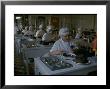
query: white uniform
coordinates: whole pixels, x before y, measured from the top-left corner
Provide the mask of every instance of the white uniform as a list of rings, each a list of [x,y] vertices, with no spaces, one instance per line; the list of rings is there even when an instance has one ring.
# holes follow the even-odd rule
[[[43,24],[40,24],[39,26],[39,30],[36,32],[35,37],[38,37],[36,38],[41,37],[44,35],[45,31],[43,29]]]
[[[80,39],[81,35],[80,33],[77,33],[75,37],[75,39]]]
[[[50,26],[47,26],[47,31],[46,29],[47,32],[43,35],[42,40],[43,41],[48,42],[52,41],[53,36],[52,35],[52,26],[48,25]]]
[[[49,42],[50,42],[52,37],[51,33],[45,33],[42,38],[42,41]]]
[[[46,29],[47,33],[51,31],[52,30],[52,26],[50,25],[48,26],[47,27],[47,31]]]
[[[60,40],[56,41],[50,51],[50,52],[58,50],[62,50],[67,53],[72,53],[72,51],[70,47],[73,45],[74,45],[72,41],[68,42],[64,42],[62,39],[58,39]]]
[[[70,41],[63,41],[62,39],[65,35],[69,35],[69,29],[67,28],[61,28],[59,32],[59,36],[62,37],[57,41],[56,41],[50,51],[51,52],[55,51],[62,50],[66,53],[73,53],[71,47],[72,45],[74,47],[75,46],[72,40]]]
[[[43,30],[38,30],[36,33],[35,37],[42,37],[44,35],[45,31]]]
[[[29,26],[29,30],[32,31],[32,26]]]
[[[19,30],[22,31],[23,26],[22,26],[21,22],[18,26]]]
[[[81,35],[81,28],[78,28],[78,32],[75,37],[75,39],[80,39]]]
[[[19,31],[18,27],[16,25],[14,28],[14,34],[17,34],[17,31]]]
[[[34,35],[34,32],[28,30],[28,31],[25,32],[24,35]]]
[[[24,29],[24,30],[21,32],[25,34],[25,33],[28,31]]]

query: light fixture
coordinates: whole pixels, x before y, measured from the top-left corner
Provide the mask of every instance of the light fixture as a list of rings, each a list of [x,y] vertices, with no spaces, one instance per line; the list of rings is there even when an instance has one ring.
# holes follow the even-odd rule
[[[16,17],[16,19],[21,19],[21,17]]]

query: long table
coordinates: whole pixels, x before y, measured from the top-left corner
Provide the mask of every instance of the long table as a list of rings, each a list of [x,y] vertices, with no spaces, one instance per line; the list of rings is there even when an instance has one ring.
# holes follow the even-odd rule
[[[85,64],[77,64],[70,59],[71,60],[67,60],[68,62],[69,63],[73,65],[73,67],[62,69],[57,70],[53,71],[50,69],[48,69],[50,68],[46,66],[40,59],[40,57],[36,58],[34,58],[35,68],[35,75],[86,75],[90,72],[98,70],[97,69],[97,60],[96,62],[97,58],[95,57],[93,57],[89,58],[89,59],[91,63],[89,64],[83,65]]]
[[[30,39],[29,37],[25,36],[24,37],[21,33],[20,35],[16,35],[15,38],[15,45],[17,52],[16,53],[17,55],[22,54],[22,57],[24,62],[26,66],[26,71],[28,75],[29,73],[29,60],[30,62],[29,58],[33,58],[42,56],[43,55],[48,52],[49,52],[50,48],[51,50],[52,45],[47,45],[47,46],[40,44],[39,43],[40,39]]]
[[[23,59],[26,66],[26,71],[29,76],[29,70],[30,58],[35,58],[43,56],[45,53],[49,52],[49,51],[51,48],[51,46],[47,46],[47,47],[42,45],[38,47],[28,48],[24,48],[22,49]]]

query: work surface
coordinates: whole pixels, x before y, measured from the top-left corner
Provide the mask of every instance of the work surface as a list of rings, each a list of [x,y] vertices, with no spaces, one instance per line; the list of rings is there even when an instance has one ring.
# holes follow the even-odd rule
[[[68,63],[72,64],[73,66],[69,68],[59,69],[53,71],[46,65],[40,60],[40,56],[39,58],[34,58],[35,64],[35,75],[39,75],[38,74],[39,71],[40,75],[86,75],[90,72],[98,70],[97,69],[97,58],[95,57],[89,57],[88,60],[90,60],[90,64],[76,64],[72,59],[71,57],[70,60],[66,60],[66,58],[63,60],[66,61]]]

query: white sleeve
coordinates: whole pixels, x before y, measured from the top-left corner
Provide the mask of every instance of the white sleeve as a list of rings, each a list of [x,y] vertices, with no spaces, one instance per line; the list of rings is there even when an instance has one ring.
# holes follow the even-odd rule
[[[80,34],[77,34],[75,37],[75,39],[79,39],[80,38]]]
[[[47,33],[45,33],[42,38],[42,41],[45,41],[46,39],[46,37]]]
[[[38,37],[39,32],[37,30],[35,37]]]
[[[55,42],[53,46],[50,51],[50,52],[54,51],[59,50],[59,46],[58,42]]]

